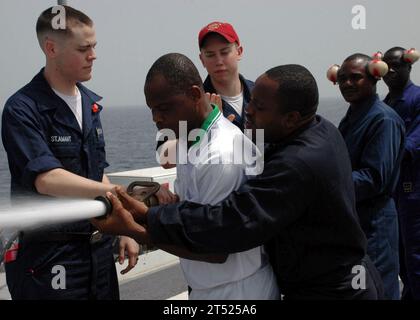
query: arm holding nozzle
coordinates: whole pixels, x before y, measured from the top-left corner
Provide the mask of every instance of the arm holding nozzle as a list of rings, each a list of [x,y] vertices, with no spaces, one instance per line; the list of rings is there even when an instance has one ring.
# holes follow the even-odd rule
[[[133,198],[120,188],[116,188],[116,196],[108,192],[107,196],[113,209],[111,209],[111,214],[104,217],[107,219],[96,219],[92,223],[101,231],[105,233],[118,234],[126,235],[134,239],[139,243],[148,245],[152,245],[150,237],[147,228],[147,219],[148,207],[143,203]],[[188,249],[178,246],[154,244],[156,247],[182,258],[213,263],[224,263],[227,258],[227,254],[211,254],[191,253]]]
[[[144,227],[135,221],[133,215],[127,210],[123,206],[120,200],[109,191],[107,194],[107,199],[110,203],[112,209],[110,213],[108,213],[109,207],[106,203],[107,209],[107,213],[99,218],[92,219],[91,222],[100,232],[117,235],[124,235],[132,238],[142,244],[150,244],[149,238]],[[97,200],[106,202],[100,198]],[[143,206],[147,209],[147,208],[143,203]]]
[[[105,195],[105,193],[112,190],[117,185],[94,181],[80,176],[61,168],[56,168],[40,174],[35,178],[34,184],[36,189],[40,194],[58,197],[76,197],[89,198],[91,199],[99,195]]]

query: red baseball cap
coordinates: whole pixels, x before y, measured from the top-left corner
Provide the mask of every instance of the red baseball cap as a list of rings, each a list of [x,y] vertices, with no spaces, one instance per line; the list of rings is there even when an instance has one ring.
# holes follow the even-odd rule
[[[217,22],[214,22],[210,23],[201,29],[198,36],[199,46],[201,48],[204,38],[210,33],[216,33],[220,35],[224,38],[230,43],[234,43],[235,41],[239,46],[240,44],[239,38],[232,25],[228,23],[220,22],[215,21]]]

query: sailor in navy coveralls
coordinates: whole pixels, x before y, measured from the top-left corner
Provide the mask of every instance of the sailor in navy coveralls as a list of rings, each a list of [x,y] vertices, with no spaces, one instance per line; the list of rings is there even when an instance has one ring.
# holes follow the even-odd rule
[[[93,62],[96,58],[95,49],[96,39],[92,21],[81,12],[66,6],[67,30],[51,31],[52,9],[44,10],[37,22],[37,36],[47,60],[46,66],[34,77],[32,81],[8,99],[2,113],[2,140],[7,153],[11,177],[11,195],[14,203],[20,198],[43,197],[47,202],[47,196],[63,196],[93,198],[104,194],[114,187],[104,175],[104,169],[108,166],[105,155],[105,143],[100,117],[102,106],[97,103],[101,98],[79,82],[90,80]],[[101,235],[88,220],[76,222],[50,226],[37,230],[24,231],[19,233],[19,248],[16,257],[6,263],[6,277],[12,299],[119,299],[118,283],[112,249],[113,237]],[[130,268],[134,267],[139,247],[132,239],[124,238],[122,245],[130,255]],[[58,271],[63,278],[57,281]]]
[[[394,47],[386,52],[384,56],[384,60],[389,66],[390,72],[383,78],[390,91],[386,97],[384,102],[393,108],[404,121],[406,129],[406,136],[404,148],[405,152],[401,166],[400,178],[395,191],[395,198],[398,212],[400,227],[400,237],[401,241],[400,250],[400,262],[401,266],[400,275],[404,284],[404,288],[402,296],[403,299],[408,298],[420,299],[420,87],[413,84],[410,80],[410,76],[412,63],[404,60],[405,49],[400,47]]]
[[[356,207],[362,228],[367,237],[367,253],[375,265],[381,276],[384,286],[386,298],[391,299],[399,299],[399,289],[398,274],[399,270],[398,249],[398,220],[394,201],[391,195],[397,182],[403,146],[404,132],[404,126],[400,117],[376,95],[376,79],[368,73],[367,65],[372,59],[368,56],[360,54],[355,54],[346,59],[339,70],[337,80],[344,99],[351,104],[347,113],[340,123],[339,127],[348,148],[353,170],[352,174],[356,193]]]

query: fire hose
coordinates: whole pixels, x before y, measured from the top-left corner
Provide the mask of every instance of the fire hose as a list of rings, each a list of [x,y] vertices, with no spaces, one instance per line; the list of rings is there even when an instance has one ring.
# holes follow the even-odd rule
[[[87,219],[104,217],[112,212],[112,205],[106,197],[100,196],[92,200],[88,200],[84,199],[80,200],[59,199],[51,200],[39,205],[29,206],[15,206],[12,208],[13,212],[0,212],[0,232],[3,230],[11,230],[13,235],[6,243],[0,253],[0,263],[3,261],[4,253],[9,250],[21,231],[34,229],[51,225],[72,222]],[[133,181],[127,188],[127,193],[134,198],[145,203],[148,207],[157,205],[159,203],[156,194],[160,188],[160,184],[156,182],[144,181]]]

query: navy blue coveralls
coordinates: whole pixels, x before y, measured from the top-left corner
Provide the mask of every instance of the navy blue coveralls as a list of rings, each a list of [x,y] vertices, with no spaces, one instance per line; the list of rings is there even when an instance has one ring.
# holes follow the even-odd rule
[[[379,96],[375,95],[358,105],[351,106],[338,127],[341,132],[348,147],[352,165],[356,197],[356,206],[362,228],[368,238],[367,252],[380,274],[384,284],[385,296],[390,299],[399,299],[399,288],[398,275],[399,271],[398,246],[398,219],[394,201],[391,195],[398,179],[399,162],[403,151],[404,135],[404,125],[400,117],[388,106],[379,100]]]
[[[251,99],[251,92],[254,86],[253,82],[244,78],[242,75],[239,75],[243,90],[243,106],[242,113],[240,116],[233,107],[223,99],[222,100],[223,116],[227,117],[232,114],[235,115],[235,119],[231,122],[234,124],[244,132],[245,111],[248,104]],[[217,93],[211,81],[210,75],[206,79],[204,82],[204,91],[211,93]]]
[[[38,174],[57,168],[61,168],[78,175],[97,181],[102,181],[104,170],[108,165],[105,158],[105,143],[99,114],[102,109],[101,105],[95,105],[101,98],[79,83],[78,88],[82,96],[83,128],[82,132],[73,113],[64,101],[54,93],[45,78],[42,69],[31,82],[14,94],[6,103],[2,117],[2,140],[7,153],[11,177],[11,193],[12,199],[17,196],[36,194],[34,183]],[[13,299],[118,299],[119,295],[117,278],[112,252],[112,237],[104,236],[98,241],[91,241],[91,235],[94,230],[88,220],[73,223],[57,225],[43,229],[39,232],[22,232],[19,237],[19,249],[17,259],[6,264],[7,283]],[[58,274],[52,272],[52,268],[58,265],[65,267],[65,289],[61,283],[60,289],[52,286],[53,277]]]
[[[405,274],[401,274],[404,284],[404,291],[403,296],[407,294],[415,299],[420,299],[420,87],[415,85],[409,81],[401,96],[392,101],[389,93],[384,101],[394,109],[400,116],[404,120],[406,129],[405,150],[405,155],[401,164],[401,169],[400,178],[395,191],[395,197],[399,218],[402,244],[405,260],[400,264],[405,265]],[[405,275],[408,279],[403,279]]]

